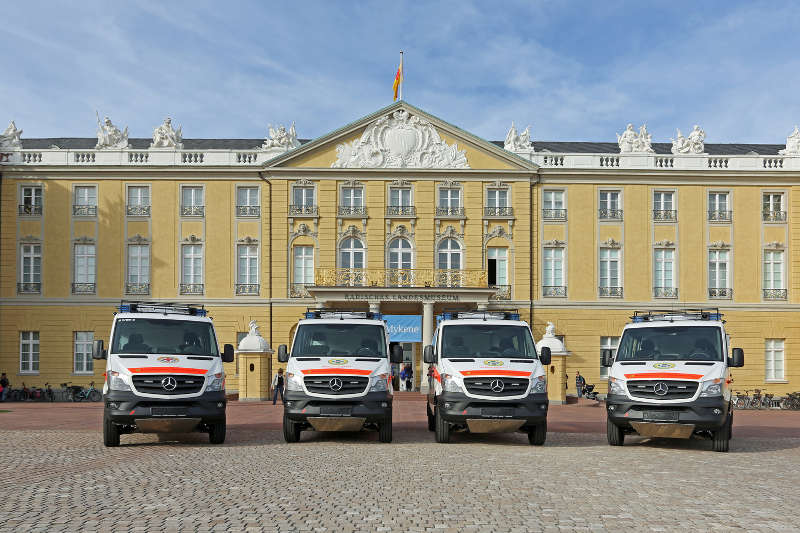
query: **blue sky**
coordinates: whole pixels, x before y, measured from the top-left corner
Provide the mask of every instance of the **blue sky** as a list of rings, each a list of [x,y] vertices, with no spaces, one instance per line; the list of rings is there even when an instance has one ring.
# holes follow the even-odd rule
[[[696,122],[706,130],[706,141],[782,143],[800,118],[800,3],[754,2],[670,2],[655,8],[648,2],[532,2],[314,2],[281,2],[187,2],[10,2],[3,8],[4,28],[0,35],[0,123],[14,119],[25,137],[95,136],[95,109],[137,137],[148,137],[167,114],[183,127],[184,137],[265,137],[268,124],[296,122],[299,137],[314,138],[391,103],[393,79],[401,49],[405,51],[405,100],[441,118],[490,140],[503,140],[512,120],[522,128],[530,123],[534,140],[613,141],[629,122],[646,122],[655,142],[667,142],[677,128],[687,133]]]

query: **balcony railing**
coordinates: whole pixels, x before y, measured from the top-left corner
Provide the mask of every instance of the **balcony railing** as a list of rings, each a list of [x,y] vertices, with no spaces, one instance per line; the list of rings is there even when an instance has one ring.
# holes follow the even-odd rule
[[[361,217],[367,215],[367,208],[364,206],[338,206],[338,216],[352,216]]]
[[[313,205],[289,205],[289,216],[318,216],[318,207]]]
[[[42,204],[23,204],[19,206],[19,215],[26,216],[38,216],[42,214]]]
[[[128,216],[146,217],[150,216],[151,212],[151,205],[126,205],[126,212]]]
[[[126,294],[133,295],[148,295],[150,292],[150,283],[138,283],[126,282],[125,286],[125,290]]]
[[[308,290],[308,286],[312,286],[315,284],[301,283],[292,283],[290,286],[290,292],[289,294],[290,298],[306,298],[310,297]]]
[[[657,222],[673,222],[677,220],[677,210],[653,210],[653,220]]]
[[[369,286],[392,287],[488,287],[486,270],[430,269],[398,269],[376,268],[362,269],[354,268],[318,269],[314,280],[317,286]]]
[[[204,217],[204,206],[192,205],[181,205],[181,216]]]
[[[94,283],[78,282],[80,283],[72,283],[72,294],[94,294],[96,290],[96,284]]]
[[[732,299],[732,288],[709,288],[708,291],[709,298],[714,299]]]
[[[465,217],[465,207],[436,207],[436,211],[435,213],[437,217]]]
[[[708,210],[708,221],[713,222],[730,222],[732,218],[732,211],[716,210]]]
[[[484,207],[484,216],[489,217],[513,217],[513,207],[504,206],[502,207]]]
[[[678,298],[678,288],[674,287],[653,287],[653,296],[656,298]]]
[[[204,284],[191,284],[181,283],[179,287],[180,294],[185,295],[202,295],[204,291]]]
[[[567,286],[542,286],[542,293],[544,297],[566,297],[567,293]]]
[[[623,288],[621,287],[606,286],[604,287],[602,286],[598,288],[598,292],[599,296],[604,297],[614,297],[621,298],[623,295]]]
[[[786,222],[787,216],[786,211],[780,211],[766,210],[762,212],[762,221],[767,222]]]
[[[763,300],[787,300],[787,289],[762,289],[763,293]]]
[[[18,293],[28,293],[37,294],[41,293],[41,283],[39,282],[33,283],[35,282],[25,282],[17,284],[17,289]]]
[[[623,210],[619,209],[603,208],[598,209],[599,219],[604,220],[623,220]]]
[[[495,294],[490,296],[490,300],[511,300],[511,285],[490,285],[490,288],[495,288],[496,290]]]
[[[93,217],[97,215],[97,206],[91,205],[73,205],[73,216],[88,217]]]
[[[390,205],[386,207],[386,215],[397,216],[405,216],[412,217],[416,216],[416,210],[415,206],[408,206],[404,205],[400,206]]]
[[[235,286],[235,295],[259,295],[259,284],[245,284],[237,283]]]
[[[543,220],[562,220],[562,221],[567,219],[567,209],[542,209],[542,216]]]
[[[236,207],[237,217],[256,217],[260,216],[260,206],[256,205],[237,205]]]

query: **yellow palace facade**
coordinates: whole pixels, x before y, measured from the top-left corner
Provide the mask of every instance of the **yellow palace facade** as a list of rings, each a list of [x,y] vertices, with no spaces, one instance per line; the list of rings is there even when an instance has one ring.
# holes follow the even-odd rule
[[[102,381],[103,369],[92,364],[91,340],[108,338],[113,311],[122,299],[201,303],[211,312],[220,343],[237,343],[254,319],[272,347],[290,342],[293,327],[307,307],[373,309],[388,315],[418,317],[419,337],[403,344],[407,360],[415,365],[415,385],[425,387],[421,347],[430,340],[437,315],[446,309],[518,309],[540,339],[550,321],[568,350],[550,369],[551,398],[573,393],[576,370],[605,392],[600,350],[614,347],[633,310],[716,306],[724,313],[733,345],[744,348],[747,364],[733,373],[737,390],[760,388],[777,394],[800,389],[800,157],[790,136],[786,145],[705,145],[688,151],[655,143],[625,145],[628,132],[616,143],[533,142],[512,128],[505,142],[488,142],[401,101],[312,141],[298,142],[293,131],[273,131],[270,139],[182,139],[167,120],[150,139],[122,139],[109,120],[95,138],[22,139],[8,128],[0,155],[0,367],[14,386]],[[236,389],[249,370],[237,361],[228,367],[228,389]]]

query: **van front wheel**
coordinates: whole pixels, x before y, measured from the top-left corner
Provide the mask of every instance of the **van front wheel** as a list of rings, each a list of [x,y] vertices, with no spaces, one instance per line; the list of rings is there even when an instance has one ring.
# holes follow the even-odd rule
[[[609,445],[614,446],[623,446],[625,436],[622,428],[614,424],[611,420],[607,420],[607,437]]]
[[[392,417],[390,413],[379,426],[379,441],[382,443],[390,443],[392,440]]]
[[[209,439],[211,444],[220,444],[224,443],[226,436],[226,421],[222,420],[224,421],[210,424]]]
[[[729,452],[729,446],[732,430],[732,416],[729,411],[729,414],[724,425],[719,429],[713,432],[712,445],[713,452]]]
[[[107,447],[116,447],[120,445],[120,433],[119,429],[108,417],[104,417],[103,430],[104,445]]]
[[[450,432],[451,428],[449,423],[443,419],[438,408],[436,408],[434,416],[435,420],[435,432],[436,442],[441,443],[448,443],[450,440]]]
[[[300,436],[301,430],[299,425],[295,422],[288,418],[288,416],[284,415],[283,422],[283,432],[284,438],[287,443],[295,443],[300,440]]]
[[[428,430],[431,431],[435,431],[436,427],[435,417],[431,414],[430,408],[429,404],[426,408],[427,414]]]
[[[535,445],[539,446],[544,445],[546,439],[547,429],[547,425],[546,421],[533,427],[528,433],[528,437],[530,445]]]

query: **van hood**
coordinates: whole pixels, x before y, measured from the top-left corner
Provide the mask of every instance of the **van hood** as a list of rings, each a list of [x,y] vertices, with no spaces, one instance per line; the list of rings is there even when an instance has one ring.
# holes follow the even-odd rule
[[[308,356],[302,357],[293,357],[290,361],[292,365],[292,371],[301,373],[305,376],[318,375],[355,375],[370,376],[380,368],[387,368],[381,363],[385,363],[389,360],[385,357],[351,356],[326,356],[322,357]]]
[[[543,368],[537,359],[517,359],[482,357],[456,357],[442,359],[443,367],[460,373],[462,377],[485,376],[500,376],[529,378],[544,374]]]
[[[722,372],[724,368],[723,362],[719,361],[649,361],[647,362],[615,362],[615,368],[614,377],[627,379],[663,379],[686,380],[701,380],[722,377]]]
[[[172,374],[205,375],[217,367],[221,360],[219,357],[192,355],[122,354],[114,356],[115,361],[112,369],[129,375],[152,374]]]

